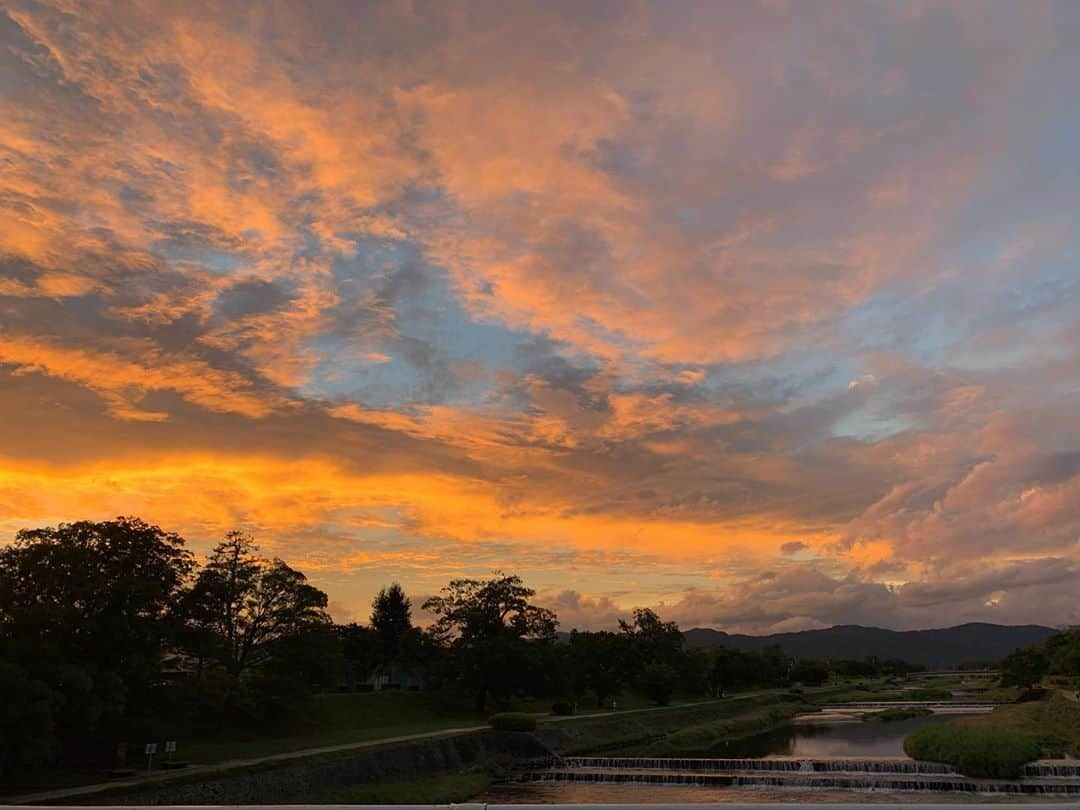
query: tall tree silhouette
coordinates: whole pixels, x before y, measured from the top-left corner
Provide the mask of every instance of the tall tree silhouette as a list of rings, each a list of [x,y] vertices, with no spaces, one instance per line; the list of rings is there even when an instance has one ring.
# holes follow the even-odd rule
[[[411,602],[399,584],[395,582],[388,587],[381,589],[373,601],[370,622],[378,642],[380,653],[380,663],[386,665],[395,661],[401,653],[403,639],[412,631],[411,612]]]
[[[137,519],[122,517],[107,522],[84,521],[19,532],[13,543],[0,550],[0,691],[7,702],[7,711],[0,711],[0,770],[7,773],[41,759],[67,744],[117,732],[125,716],[150,710],[153,686],[160,671],[163,653],[175,630],[174,612],[194,564],[180,537]]]
[[[440,617],[433,628],[436,637],[448,642],[457,662],[461,677],[473,693],[476,710],[483,711],[489,694],[498,699],[505,698],[517,685],[528,681],[529,655],[528,640],[553,641],[558,622],[554,613],[529,602],[535,591],[525,586],[519,576],[496,573],[495,577],[486,581],[467,579],[454,580],[437,596],[424,601],[424,609]]]
[[[215,549],[206,565],[200,573],[189,595],[187,613],[199,653],[215,660],[230,674],[238,677],[247,671],[265,664],[272,656],[275,646],[308,630],[330,626],[326,594],[308,583],[305,575],[278,559],[268,560],[258,555],[258,549],[251,537],[239,531],[231,531]]]

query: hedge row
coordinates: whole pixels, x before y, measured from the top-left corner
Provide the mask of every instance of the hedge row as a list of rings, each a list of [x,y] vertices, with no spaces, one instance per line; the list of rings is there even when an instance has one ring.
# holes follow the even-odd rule
[[[1025,764],[1039,758],[1041,751],[1036,741],[1024,735],[1000,729],[953,723],[922,726],[911,732],[904,741],[904,751],[914,759],[952,764],[963,774],[976,777],[1018,778]]]

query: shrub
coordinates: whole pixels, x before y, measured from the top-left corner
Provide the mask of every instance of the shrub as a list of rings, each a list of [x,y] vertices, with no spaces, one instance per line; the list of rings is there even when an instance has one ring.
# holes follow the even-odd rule
[[[644,667],[638,685],[641,692],[659,705],[669,705],[677,680],[677,673],[670,667],[665,664],[657,663],[650,663]]]
[[[553,704],[551,708],[551,713],[557,715],[567,716],[575,714],[575,707],[571,702],[565,701],[560,701]]]
[[[863,715],[863,721],[895,722],[913,718],[929,716],[934,715],[931,710],[923,708],[892,708],[874,713],[868,713]]]
[[[1006,730],[950,723],[942,725],[926,725],[912,731],[904,740],[904,751],[913,759],[947,763],[955,766],[962,774],[975,777],[1018,778],[1024,764],[1040,757],[1040,746],[1030,737]]]
[[[488,721],[493,729],[501,731],[510,731],[527,732],[536,730],[536,721],[535,717],[529,714],[521,712],[503,712],[492,715]]]

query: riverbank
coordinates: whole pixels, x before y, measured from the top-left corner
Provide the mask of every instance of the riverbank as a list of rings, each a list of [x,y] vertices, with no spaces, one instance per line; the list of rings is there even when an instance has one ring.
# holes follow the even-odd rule
[[[1056,692],[1041,700],[1029,701],[1001,706],[988,715],[959,719],[955,722],[971,726],[992,728],[1030,737],[1039,745],[1042,755],[1054,757],[1065,755],[1080,758],[1080,703],[1066,698],[1063,694]]]
[[[613,715],[601,718],[580,717],[571,723],[547,724],[537,729],[537,737],[554,752],[563,755],[625,751],[643,747],[664,745],[664,741],[691,730],[704,734],[707,729],[743,729],[743,733],[757,732],[803,712],[816,711],[817,706],[800,697],[781,692],[772,692],[727,698],[684,708],[671,707],[666,710],[632,714]]]
[[[904,743],[904,751],[917,760],[949,763],[966,775],[985,777],[1014,777],[1022,772],[1025,764],[1042,757],[1077,756],[1080,752],[1080,705],[1057,692],[1044,698],[1000,707],[985,715],[958,719],[944,726],[919,728],[910,733]]]
[[[730,741],[787,726],[795,716],[812,713],[850,692],[850,685],[838,684],[801,691],[769,690],[680,705],[602,711],[574,716],[539,715],[536,733],[495,737],[486,725],[457,726],[387,739],[362,740],[196,766],[185,772],[156,772],[130,781],[20,797],[34,802],[153,804],[167,802],[204,804],[217,802],[272,803],[319,800],[329,803],[375,801],[370,785],[387,785],[384,795],[409,803],[461,801],[471,788],[499,777],[511,758],[523,759],[618,751],[665,755],[683,755],[709,749],[717,741]],[[351,728],[363,739],[388,722],[426,722],[430,717],[418,709],[420,695],[350,695],[346,701],[327,701],[326,705],[349,705],[354,710],[382,701],[382,710],[365,717],[344,718],[322,729],[320,739],[338,739]],[[262,747],[293,746],[298,738],[252,741]],[[404,708],[400,716],[394,716],[393,706]],[[880,696],[884,688],[867,690]]]
[[[543,740],[579,739],[589,746],[612,733],[635,739],[658,736],[687,723],[687,717],[713,712],[718,705],[741,704],[743,700],[770,700],[768,696],[756,695],[751,697],[594,713],[580,716],[547,716],[539,718],[540,728],[536,734],[499,733],[485,725],[446,729],[388,739],[363,741],[195,766],[187,770],[136,775],[126,780],[27,793],[7,798],[8,803],[105,804],[213,803],[227,800],[231,803],[278,803],[296,800],[308,801],[335,788],[379,781],[397,781],[402,795],[409,795],[407,783],[419,783],[415,801],[425,801],[423,780],[444,774],[481,773],[500,759],[550,757],[554,752]]]
[[[248,765],[214,770],[197,770],[156,780],[115,785],[110,784],[8,798],[8,804],[107,805],[214,805],[292,804],[325,796],[329,804],[334,790],[362,786],[395,784],[402,799],[411,791],[417,792],[413,801],[432,801],[437,789],[448,785],[424,785],[434,777],[455,774],[482,773],[486,765],[504,759],[508,761],[550,760],[550,752],[531,734],[497,732],[489,729],[427,739],[377,745],[358,749],[284,759],[269,759]]]

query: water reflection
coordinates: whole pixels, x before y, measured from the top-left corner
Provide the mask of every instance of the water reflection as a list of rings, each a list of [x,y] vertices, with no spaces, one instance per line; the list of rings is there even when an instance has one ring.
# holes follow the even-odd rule
[[[791,725],[762,734],[737,740],[727,741],[697,754],[725,758],[788,756],[816,758],[861,757],[904,757],[903,740],[914,728],[930,723],[947,722],[958,715],[913,718],[894,722],[845,722],[828,725]]]

